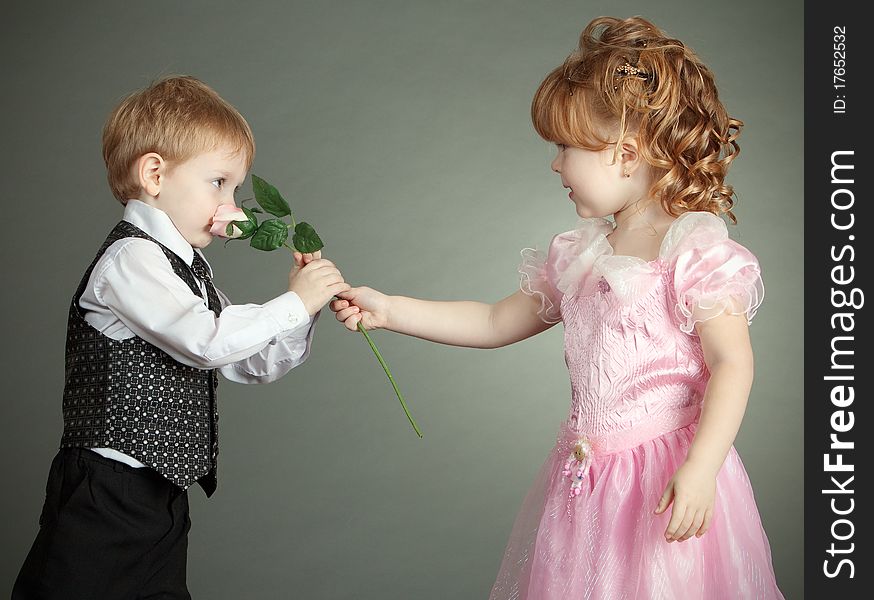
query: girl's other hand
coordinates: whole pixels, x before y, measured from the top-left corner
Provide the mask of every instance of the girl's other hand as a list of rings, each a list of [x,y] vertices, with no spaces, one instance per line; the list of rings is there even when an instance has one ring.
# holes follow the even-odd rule
[[[330,307],[336,314],[337,321],[343,322],[345,327],[351,331],[356,331],[359,321],[368,330],[387,327],[389,308],[389,297],[376,290],[366,287],[357,287],[347,291],[337,294],[338,299],[331,302]]]
[[[654,514],[662,514],[673,501],[672,515],[665,532],[665,537],[668,542],[677,541],[681,542],[693,536],[700,537],[709,529],[712,520],[716,485],[716,474],[708,467],[687,461],[676,471],[668,483]]]

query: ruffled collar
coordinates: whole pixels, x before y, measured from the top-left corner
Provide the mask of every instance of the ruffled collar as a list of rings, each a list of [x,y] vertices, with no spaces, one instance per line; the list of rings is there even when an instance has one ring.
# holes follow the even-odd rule
[[[648,261],[636,256],[616,255],[607,237],[614,229],[613,223],[603,218],[586,218],[579,221],[575,229],[557,236],[556,242],[565,247],[561,254],[566,258],[558,271],[556,287],[565,295],[592,295],[598,288],[598,282],[603,277],[620,302],[627,303],[649,292],[661,275],[675,259],[677,255],[689,248],[710,245],[728,238],[726,226],[722,219],[708,212],[692,211],[682,214],[671,223],[661,243],[658,258]]]

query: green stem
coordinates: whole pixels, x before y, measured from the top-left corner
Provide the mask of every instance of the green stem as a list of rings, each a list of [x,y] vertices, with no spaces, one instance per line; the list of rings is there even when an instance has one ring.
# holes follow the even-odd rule
[[[403,397],[387,365],[381,355],[375,344],[372,340],[367,331],[359,321],[357,328],[365,337],[368,343],[375,355],[378,361],[384,370],[397,396],[408,419],[418,436],[422,439],[423,435],[418,426],[408,410]]]
[[[364,336],[366,340],[386,374],[395,392],[410,423],[414,429],[418,437],[422,438],[423,434],[409,411],[402,394],[399,389],[392,375],[388,366],[365,328],[359,321],[357,328]],[[297,251],[286,243],[282,244],[293,253]]]

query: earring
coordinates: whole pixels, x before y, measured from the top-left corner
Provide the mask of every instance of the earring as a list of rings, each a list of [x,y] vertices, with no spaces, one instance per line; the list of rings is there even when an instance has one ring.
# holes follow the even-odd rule
[[[630,173],[626,170],[623,170],[623,177],[628,178],[630,177]]]

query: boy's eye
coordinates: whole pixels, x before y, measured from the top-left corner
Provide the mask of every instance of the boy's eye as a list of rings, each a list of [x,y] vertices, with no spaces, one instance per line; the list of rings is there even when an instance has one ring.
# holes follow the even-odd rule
[[[565,150],[566,147],[565,144],[557,143],[556,145],[559,151],[561,151]]]
[[[219,178],[214,180],[210,183],[212,183],[219,189],[221,189],[225,181],[225,179],[223,178]]]

